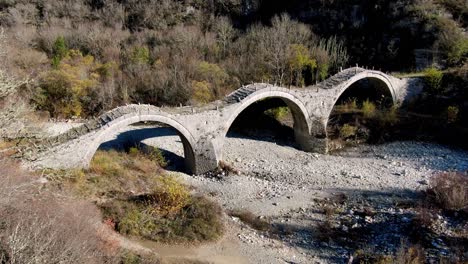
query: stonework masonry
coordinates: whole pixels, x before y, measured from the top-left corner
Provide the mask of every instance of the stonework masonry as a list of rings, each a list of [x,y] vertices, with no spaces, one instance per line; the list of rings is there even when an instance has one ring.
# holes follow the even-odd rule
[[[151,105],[129,105],[116,108],[78,127],[73,128],[62,134],[43,140],[29,143],[19,149],[19,155],[27,166],[34,169],[49,168],[86,168],[100,145],[111,134],[119,128],[143,121],[153,121],[162,123],[170,126],[176,130],[182,139],[187,170],[195,174],[201,174],[217,168],[219,162],[222,158],[222,151],[224,139],[231,125],[239,114],[250,105],[260,100],[268,98],[280,98],[288,105],[291,110],[294,120],[294,131],[297,143],[305,151],[323,153],[328,152],[326,127],[328,120],[335,104],[344,91],[354,83],[367,78],[381,82],[392,96],[393,103],[398,106],[414,95],[410,81],[396,78],[381,72],[354,67],[344,70],[324,81],[316,85],[304,88],[282,88],[267,84],[254,84],[242,87],[229,95],[222,101],[217,101],[202,107],[159,108]]]

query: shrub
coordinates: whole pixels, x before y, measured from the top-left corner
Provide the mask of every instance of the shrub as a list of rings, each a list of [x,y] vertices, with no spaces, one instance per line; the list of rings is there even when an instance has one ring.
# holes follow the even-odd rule
[[[192,92],[193,90],[192,99],[196,102],[194,103],[204,104],[210,102],[213,98],[214,97],[210,88],[210,84],[206,81],[192,81]]]
[[[163,153],[159,148],[150,146],[145,146],[142,150],[141,147],[133,147],[129,149],[129,153],[131,157],[135,158],[136,157],[145,158],[155,162],[158,165],[162,168],[167,167],[168,163],[163,154]]]
[[[346,139],[355,136],[357,131],[357,127],[352,125],[346,124],[340,128],[339,134],[342,139]]]
[[[285,106],[286,107],[279,107],[270,109],[266,111],[265,110],[265,114],[279,121],[283,120],[290,114],[290,110],[289,107]]]
[[[174,176],[161,176],[158,180],[155,187],[153,191],[149,196],[155,211],[155,212],[165,214],[173,214],[179,211],[190,203],[190,193],[187,187],[179,182]]]
[[[166,263],[164,260],[164,262],[158,257],[154,255],[150,254],[138,254],[134,252],[128,251],[126,251],[121,254],[121,259],[119,263],[120,264],[153,264]]]
[[[313,70],[316,68],[317,64],[315,60],[310,57],[310,52],[306,46],[297,44],[292,44],[289,48],[289,60],[290,82],[288,83],[298,86],[305,86],[305,82],[303,74],[306,71],[310,71],[306,74],[312,74]]]
[[[221,209],[218,205],[203,197],[199,196],[191,197],[189,202],[182,208],[170,215],[162,214],[154,211],[154,206],[147,202],[149,197],[145,196],[144,198],[140,197],[129,201],[121,201],[115,200],[102,205],[103,211],[108,218],[117,223],[117,230],[121,233],[141,237],[152,240],[171,243],[178,242],[194,242],[211,241],[220,237],[223,232],[223,225],[221,219]]]
[[[131,56],[130,58],[132,63],[139,64],[139,63],[143,64],[147,64],[150,63],[150,53],[148,48],[146,47],[134,47],[132,51]]]
[[[450,123],[455,123],[457,121],[459,112],[459,108],[456,106],[449,106],[447,109],[447,122]]]
[[[136,148],[130,148],[129,153],[112,151],[98,151],[93,160],[89,171],[85,171],[85,182],[81,188],[73,180],[69,181],[73,183],[72,187],[79,188],[77,191],[94,200],[103,201],[100,205],[107,223],[115,226],[116,230],[124,234],[140,237],[156,241],[171,242],[191,242],[212,240],[220,236],[223,231],[220,207],[206,198],[192,195],[188,187],[180,182],[178,178],[170,175],[163,175],[155,161],[150,159],[151,155]]]
[[[68,53],[68,49],[63,36],[59,36],[55,41],[53,47],[53,52],[52,65],[56,68],[57,68],[61,60],[66,57]]]
[[[67,118],[75,116],[79,117],[83,115],[83,109],[82,100],[92,88],[96,87],[99,81],[99,76],[95,70],[98,65],[94,61],[93,56],[83,56],[81,52],[75,50],[71,50],[66,57],[63,58],[57,66],[57,68],[46,73],[41,78],[40,83],[41,91],[36,97],[36,102],[40,109],[46,110],[56,117],[65,117]]]
[[[244,210],[233,210],[229,212],[229,215],[235,217],[239,218],[241,221],[248,225],[252,228],[256,230],[263,231],[268,231],[272,228],[271,227],[270,223],[265,220],[260,218],[261,217],[256,216],[251,212],[247,210],[243,209]]]
[[[97,174],[107,176],[105,175],[111,176],[115,176],[122,175],[124,170],[119,153],[116,151],[112,150],[107,152],[103,151],[97,151],[93,158],[92,163],[91,161],[90,171]]]
[[[369,101],[370,100],[365,100],[363,103],[362,107],[362,111],[365,118],[371,118],[375,116],[376,114],[376,108],[375,104]]]
[[[204,96],[198,98],[204,99],[206,103],[207,102],[219,97],[224,94],[224,92],[229,86],[229,76],[223,68],[217,64],[211,63],[204,61],[202,61],[197,63],[194,74],[194,78],[196,81],[194,87],[195,89],[199,89],[203,92]]]
[[[441,208],[445,210],[453,210],[455,211],[464,210],[464,211],[468,210],[468,176],[466,173],[456,172],[449,172],[445,173],[441,173],[436,175],[431,178],[430,185],[429,189],[426,192],[427,198]]]
[[[406,244],[402,244],[398,249],[395,255],[387,255],[377,254],[372,250],[357,250],[354,255],[352,263],[361,264],[365,263],[382,264],[421,264],[425,263],[426,259],[424,251],[422,247],[418,245],[408,246]]]
[[[443,75],[443,73],[439,70],[433,67],[429,68],[424,71],[424,79],[426,84],[429,89],[430,92],[440,92]]]
[[[157,228],[156,224],[154,223],[152,215],[139,208],[135,207],[135,208],[131,210],[126,212],[120,220],[119,218],[118,228],[119,232],[129,235],[134,236],[150,236],[153,231]]]

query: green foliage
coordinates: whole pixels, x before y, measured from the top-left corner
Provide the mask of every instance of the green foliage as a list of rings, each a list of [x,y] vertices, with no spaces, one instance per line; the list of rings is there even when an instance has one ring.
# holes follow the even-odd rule
[[[375,104],[369,101],[370,100],[365,100],[363,103],[362,108],[363,116],[366,118],[371,118],[375,116],[376,114],[376,108]]]
[[[122,233],[127,235],[136,236],[149,236],[157,227],[152,220],[152,216],[139,208],[135,208],[125,213],[121,219],[119,219],[118,230]]]
[[[196,103],[200,103],[202,104],[210,102],[213,98],[214,96],[211,89],[210,88],[210,84],[206,81],[192,81],[192,87],[193,93],[192,98]]]
[[[148,254],[142,254],[129,251],[125,251],[121,253],[121,258],[119,264],[155,264],[162,263],[160,257],[159,259],[156,255]]]
[[[84,56],[80,51],[74,50],[69,50],[63,58],[59,60],[55,68],[45,72],[40,76],[39,84],[40,88],[35,95],[34,101],[39,109],[49,111],[53,117],[71,118],[72,117],[83,117],[88,115],[94,111],[93,104],[89,104],[90,101],[97,101],[98,97],[91,100],[89,98],[95,96],[102,82],[106,82],[108,77],[112,75],[111,73],[115,67],[112,62],[102,64],[95,61],[94,57],[88,55]]]
[[[424,79],[427,86],[430,92],[436,92],[434,93],[440,92],[443,75],[442,71],[439,70],[435,68],[429,68],[424,71]]]
[[[318,66],[318,80],[320,81],[324,80],[328,77],[329,69],[329,64],[327,63],[320,63]]]
[[[211,100],[218,97],[223,94],[228,85],[229,76],[224,69],[217,64],[204,61],[200,61],[196,66],[194,79],[199,81],[194,81],[194,90],[198,89],[197,93],[194,94],[199,97],[198,98],[206,100]],[[204,95],[199,96],[201,91]],[[208,90],[212,92],[209,93],[204,90]]]
[[[283,119],[290,114],[290,110],[289,107],[285,106],[286,107],[280,107],[269,109],[266,112],[265,110],[265,114],[275,119],[279,121],[285,120]]]
[[[447,58],[450,64],[455,65],[462,64],[467,60],[468,56],[468,38],[466,37],[460,37],[460,38],[454,41],[449,47],[449,49],[447,53]]]
[[[344,67],[347,63],[349,59],[349,56],[347,51],[343,40],[339,40],[336,35],[326,39],[322,39],[317,43],[317,48],[323,50],[328,54],[329,58],[328,68],[335,72],[341,67]]]
[[[131,158],[145,158],[155,162],[158,165],[162,168],[167,167],[168,163],[163,155],[163,153],[159,148],[150,146],[145,146],[144,148],[140,148],[140,146],[136,146],[138,147],[131,147],[128,152]]]
[[[152,193],[149,196],[151,203],[153,207],[153,211],[164,215],[173,214],[179,212],[183,208],[187,206],[190,202],[191,198],[190,192],[186,186],[182,184],[173,176],[163,176],[157,179],[156,185],[153,189]]]
[[[114,220],[117,224],[117,231],[124,234],[168,243],[212,241],[220,237],[223,232],[223,225],[221,219],[221,210],[219,206],[205,198],[198,196],[193,196],[185,206],[172,214],[168,215],[155,212],[152,205],[146,202],[142,202],[137,200],[133,202],[127,201],[117,201],[109,202],[103,205],[103,209],[106,217]]]
[[[60,63],[60,61],[68,55],[68,48],[66,44],[65,40],[63,36],[59,36],[55,41],[53,46],[53,50],[52,66],[53,64],[54,68],[57,68]]]
[[[307,47],[303,45],[297,44],[290,45],[289,63],[290,77],[291,79],[290,84],[294,84],[297,86],[304,86],[305,84],[303,74],[306,71],[308,71],[310,75],[317,66],[316,61],[310,57],[310,53]]]
[[[357,131],[357,127],[349,124],[344,124],[340,129],[339,134],[342,139],[346,139],[355,136]]]
[[[144,47],[134,46],[130,58],[132,63],[139,64],[148,64],[150,61],[150,53],[148,47]]]

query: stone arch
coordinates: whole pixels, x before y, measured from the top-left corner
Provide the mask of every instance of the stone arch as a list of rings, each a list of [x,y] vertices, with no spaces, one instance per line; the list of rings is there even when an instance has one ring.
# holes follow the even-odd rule
[[[88,168],[94,155],[105,138],[110,133],[123,127],[140,122],[151,121],[165,124],[176,130],[180,137],[183,145],[186,169],[190,172],[196,172],[197,168],[196,167],[197,164],[194,149],[196,141],[190,132],[178,122],[171,118],[160,114],[153,114],[150,113],[146,114],[127,114],[109,122],[103,128],[99,129],[93,137],[93,139],[84,156],[82,167]]]
[[[330,105],[330,109],[327,109],[327,112],[325,120],[326,122],[325,128],[328,125],[329,119],[332,112],[336,104],[343,94],[354,84],[360,81],[367,79],[377,81],[383,84],[383,86],[391,96],[392,102],[394,104],[396,104],[398,99],[397,96],[397,92],[389,77],[385,74],[381,72],[373,71],[365,71],[357,74],[339,86],[339,91],[333,99],[333,103]]]
[[[273,98],[278,98],[285,102],[291,111],[294,121],[294,128],[293,126],[296,141],[304,151],[308,151],[312,149],[310,134],[310,127],[311,127],[309,114],[303,103],[286,89],[278,88],[268,88],[256,92],[250,95],[241,102],[238,107],[234,109],[223,127],[223,136],[226,137],[228,131],[236,119],[243,111],[254,103],[264,99]]]

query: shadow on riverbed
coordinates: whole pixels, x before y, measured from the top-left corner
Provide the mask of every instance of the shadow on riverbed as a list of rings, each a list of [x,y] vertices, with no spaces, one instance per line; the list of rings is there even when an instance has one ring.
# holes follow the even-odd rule
[[[424,213],[422,192],[406,189],[389,189],[378,191],[340,189],[335,191],[333,198],[322,200],[316,200],[310,208],[301,208],[302,212],[294,212],[285,217],[280,217],[273,220],[273,228],[276,232],[272,236],[294,247],[313,252],[322,259],[326,259],[332,263],[346,263],[352,255],[360,250],[373,256],[394,255],[403,247],[411,245],[419,245],[426,253],[427,260],[437,264],[443,257],[463,259],[468,245],[466,237],[451,236],[443,233],[439,234],[421,224],[421,221],[430,221]],[[467,220],[460,216],[449,218],[444,216],[454,231]]]
[[[174,152],[180,150],[179,152],[183,153],[183,145],[177,132],[172,127],[149,127],[139,128],[136,125],[133,130],[122,132],[114,139],[104,142],[99,146],[99,150],[106,150],[127,151],[132,147],[138,146],[142,148],[151,147],[157,147],[162,153],[169,165],[164,169],[171,171],[186,172],[183,154],[179,155]],[[144,140],[167,137],[167,139],[160,139],[156,142],[150,142],[143,143]],[[179,137],[175,140],[174,137]]]

